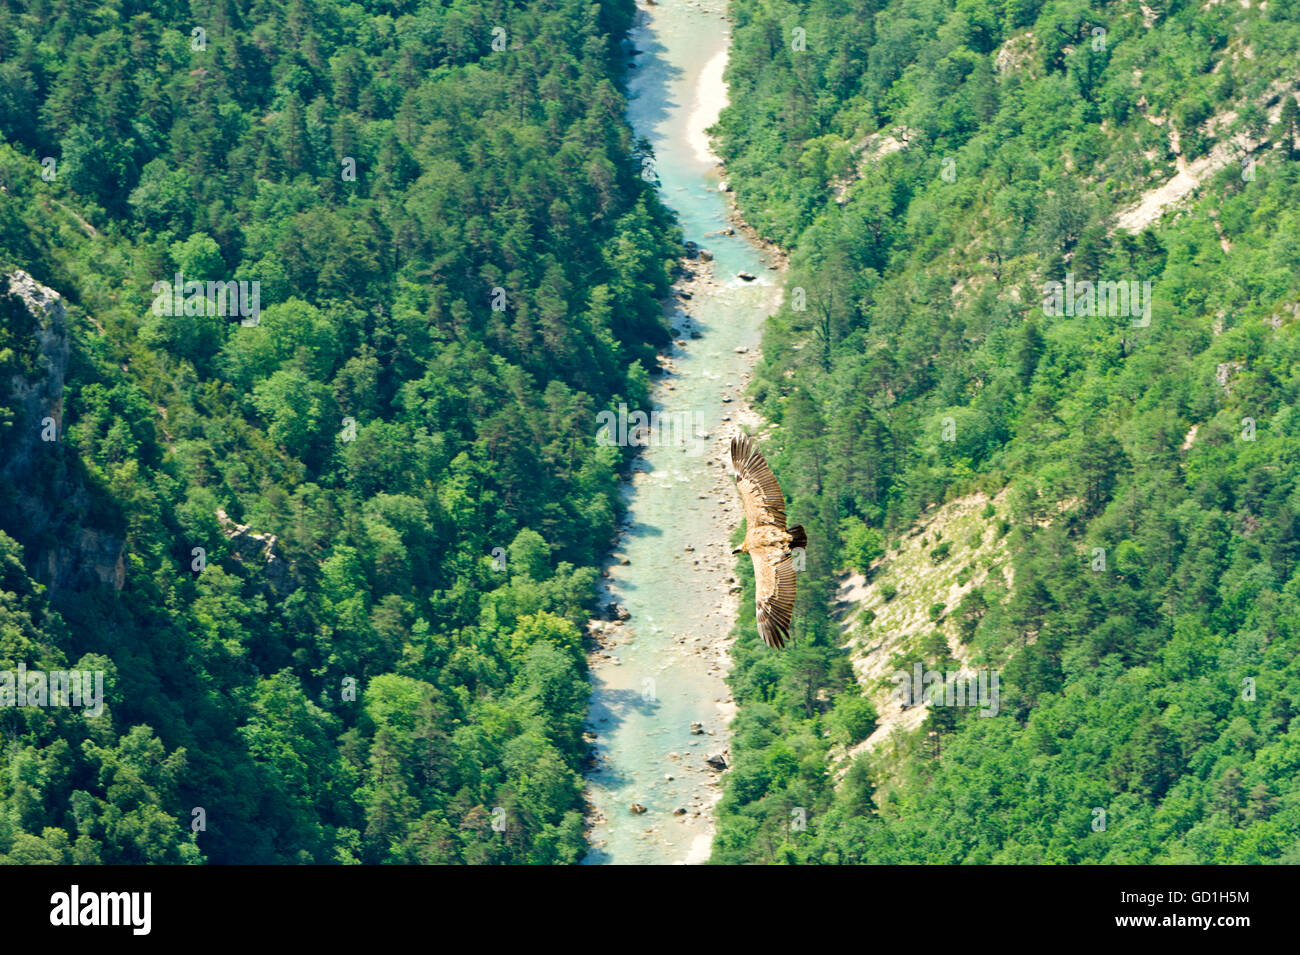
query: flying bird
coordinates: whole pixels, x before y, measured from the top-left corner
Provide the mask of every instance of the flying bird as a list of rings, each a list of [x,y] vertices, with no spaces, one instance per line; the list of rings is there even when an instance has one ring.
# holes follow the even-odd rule
[[[796,589],[793,549],[807,547],[807,536],[801,524],[787,529],[784,497],[774,474],[750,437],[740,436],[731,440],[731,459],[737,487],[742,501],[747,524],[744,542],[732,554],[747,553],[751,556],[756,580],[756,615],[758,631],[767,645],[776,648],[784,647],[792,620]]]

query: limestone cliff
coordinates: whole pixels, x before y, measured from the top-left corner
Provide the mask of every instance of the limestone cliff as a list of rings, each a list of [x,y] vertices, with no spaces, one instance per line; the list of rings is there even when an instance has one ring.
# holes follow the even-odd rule
[[[119,591],[125,582],[125,545],[122,535],[100,514],[92,518],[94,492],[74,450],[65,444],[63,429],[63,395],[70,354],[67,306],[62,296],[19,269],[5,277],[5,320],[21,320],[23,309],[32,320],[27,329],[34,344],[29,361],[0,384],[0,402],[7,411],[4,431],[0,433],[0,528],[23,544],[30,573],[54,592],[76,592],[103,585]]]

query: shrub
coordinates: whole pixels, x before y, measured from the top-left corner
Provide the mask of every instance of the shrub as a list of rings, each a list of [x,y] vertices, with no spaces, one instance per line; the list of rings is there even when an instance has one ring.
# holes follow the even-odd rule
[[[847,746],[855,745],[870,736],[878,724],[878,716],[870,700],[862,696],[846,692],[838,698],[828,719],[833,740]]]
[[[850,517],[841,522],[841,532],[843,539],[842,552],[847,565],[860,572],[866,574],[873,563],[884,555],[884,540],[879,530],[869,527],[860,518]]]

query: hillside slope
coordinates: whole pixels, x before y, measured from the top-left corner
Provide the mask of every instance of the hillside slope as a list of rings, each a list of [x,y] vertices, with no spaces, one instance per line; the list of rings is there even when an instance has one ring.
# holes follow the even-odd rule
[[[1138,9],[1119,3],[876,0],[854,3],[737,0],[731,105],[718,125],[727,171],[748,221],[794,251],[784,310],[770,322],[753,394],[775,428],[773,463],[815,547],[801,585],[796,648],[782,656],[737,643],[732,681],[740,708],[714,860],[816,862],[1300,862],[1300,390],[1300,111],[1294,67],[1300,46],[1300,3],[1157,3]],[[931,507],[976,494],[1001,498],[1010,586],[986,587],[972,603],[934,608],[939,632],[898,643],[897,668],[947,671],[957,662],[1001,676],[998,715],[984,719],[975,707],[931,706],[910,739],[886,750],[859,745],[878,729],[876,683],[857,680],[833,600],[847,571],[883,567]]]

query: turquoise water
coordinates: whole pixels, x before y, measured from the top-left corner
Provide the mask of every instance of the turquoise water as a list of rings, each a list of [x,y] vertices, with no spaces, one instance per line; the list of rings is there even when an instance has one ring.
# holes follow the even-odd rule
[[[728,537],[740,522],[739,503],[721,458],[726,438],[738,422],[740,398],[759,342],[762,322],[780,300],[776,277],[761,251],[740,235],[716,235],[729,225],[717,162],[700,154],[699,128],[715,120],[700,108],[701,79],[716,75],[729,39],[722,1],[667,0],[642,10],[632,40],[641,53],[631,74],[629,117],[638,134],[651,141],[664,202],[678,213],[686,237],[714,253],[714,261],[693,264],[712,273],[717,285],[693,285],[693,298],[671,316],[685,343],[671,349],[672,372],[657,381],[655,403],[671,423],[689,422],[690,435],[666,427],[643,453],[628,494],[630,523],[620,542],[601,603],[615,601],[630,610],[631,619],[611,632],[610,644],[593,658],[593,700],[588,726],[597,736],[598,769],[589,776],[589,797],[601,820],[593,828],[588,863],[657,864],[705,861],[712,832],[710,808],[718,793],[716,775],[703,763],[706,756],[727,747],[726,639],[735,619],[736,596],[729,593],[734,569]],[[751,284],[736,278],[741,270],[758,276]],[[702,724],[703,735],[692,734],[692,721]],[[633,802],[646,808],[642,815],[629,810]]]

